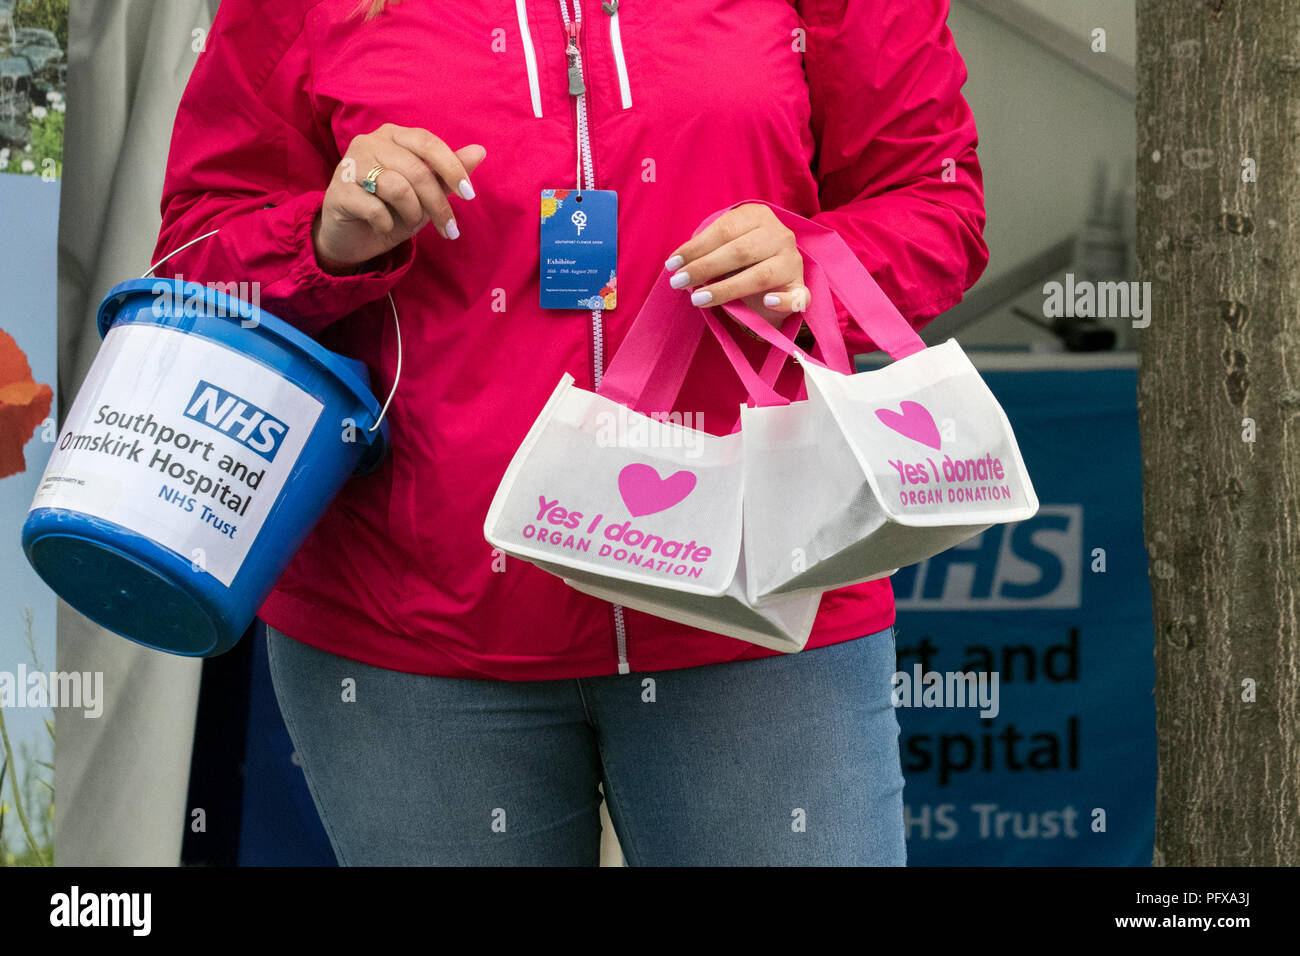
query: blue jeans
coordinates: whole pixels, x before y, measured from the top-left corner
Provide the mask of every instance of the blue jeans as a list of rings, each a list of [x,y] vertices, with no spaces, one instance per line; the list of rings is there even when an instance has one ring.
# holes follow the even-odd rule
[[[890,697],[896,655],[892,628],[851,641],[790,655],[676,670],[548,681],[510,682],[421,676],[377,668],[312,648],[268,627],[269,662],[277,698],[335,853],[342,865],[597,865],[600,845],[600,783],[623,852],[630,865],[905,865],[899,726]],[[344,701],[348,678],[355,680],[355,701]]]

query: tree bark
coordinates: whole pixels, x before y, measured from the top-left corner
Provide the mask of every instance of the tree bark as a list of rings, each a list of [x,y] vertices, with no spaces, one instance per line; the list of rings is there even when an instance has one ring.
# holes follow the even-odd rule
[[[1154,606],[1158,757],[1155,863],[1169,865],[1296,865],[1300,859],[1300,372],[1300,0],[1137,0],[1138,275],[1151,283],[1150,327],[1137,331],[1145,536]]]

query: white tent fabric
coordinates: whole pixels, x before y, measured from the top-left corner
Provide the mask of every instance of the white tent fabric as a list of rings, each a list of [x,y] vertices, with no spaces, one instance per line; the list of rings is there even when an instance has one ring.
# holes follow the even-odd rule
[[[111,286],[145,272],[160,228],[159,201],[176,108],[218,0],[97,0],[71,4],[67,126],[61,199],[59,257],[59,409],[65,413],[99,346],[94,322],[97,305]],[[177,865],[191,810],[185,804],[202,663],[145,649],[114,636],[60,602],[58,622],[58,670],[104,672],[104,714],[94,719],[63,709],[56,716],[56,813],[55,858],[57,865]],[[604,811],[603,865],[618,865],[623,861]]]
[[[147,270],[160,224],[158,207],[175,108],[196,58],[193,33],[211,24],[208,0],[98,0],[94,3],[73,3],[70,10],[68,104],[60,216],[59,269],[59,409],[65,413],[97,349],[100,338],[94,329],[95,308],[109,288]],[[91,719],[72,709],[56,715],[55,860],[57,865],[177,865],[184,831],[189,769],[201,663],[156,652],[122,641],[60,602],[58,621],[58,670],[104,672],[105,706],[102,716]]]

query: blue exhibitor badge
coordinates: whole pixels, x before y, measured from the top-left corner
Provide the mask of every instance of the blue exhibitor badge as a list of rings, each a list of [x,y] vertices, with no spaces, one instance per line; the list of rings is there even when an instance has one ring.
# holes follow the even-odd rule
[[[610,310],[616,307],[617,192],[607,190],[545,189],[541,194],[540,247],[540,304],[541,308],[600,310]]]

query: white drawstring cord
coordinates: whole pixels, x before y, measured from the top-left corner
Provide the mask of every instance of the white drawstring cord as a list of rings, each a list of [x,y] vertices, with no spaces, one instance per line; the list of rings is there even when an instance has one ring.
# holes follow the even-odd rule
[[[383,421],[390,404],[394,397],[401,376],[402,364],[402,341],[400,327],[400,322],[391,291],[386,294],[392,310],[397,340],[397,361],[393,385],[375,424],[368,431],[375,431]]]
[[[157,267],[164,263],[170,258],[192,245],[220,231],[219,228],[194,239],[169,253],[152,265],[140,278],[145,279],[151,277],[155,271]]]
[[[391,307],[397,338],[397,365],[393,384],[389,394],[374,425],[366,431],[372,432],[379,428],[394,397],[400,380],[402,365],[402,343],[399,317],[391,291],[388,291],[387,297]],[[158,267],[172,257],[190,246],[219,232],[220,227],[198,237],[170,252],[151,266],[140,278],[145,279],[150,278]]]

